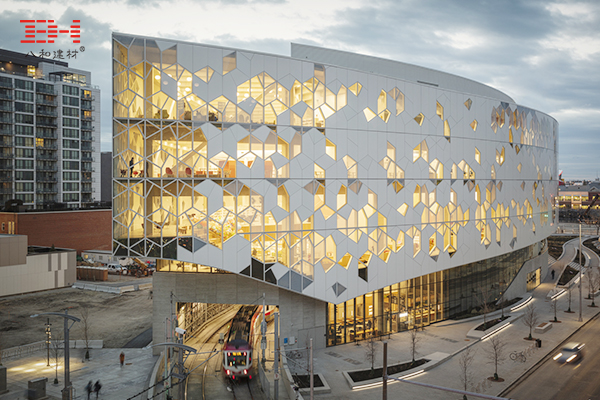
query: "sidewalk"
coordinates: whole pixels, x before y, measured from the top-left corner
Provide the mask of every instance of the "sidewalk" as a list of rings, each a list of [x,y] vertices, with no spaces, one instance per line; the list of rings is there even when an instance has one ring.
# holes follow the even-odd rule
[[[76,392],[75,399],[87,399],[84,388],[90,380],[94,382],[100,380],[102,387],[99,398],[104,399],[125,400],[142,391],[146,385],[150,372],[159,356],[152,356],[152,349],[90,349],[91,360],[82,363],[84,349],[72,349],[70,362],[71,374],[71,380]],[[3,365],[7,367],[7,373],[9,393],[0,396],[0,400],[7,400],[26,399],[25,391],[29,380],[45,377],[49,378],[45,388],[50,399],[61,399],[61,391],[64,386],[64,373],[62,357],[59,364],[58,375],[59,385],[53,385],[55,371],[53,367],[47,367],[47,351],[38,351],[29,356],[15,359],[3,360]],[[125,365],[121,368],[119,364],[119,355],[122,350],[125,354]]]
[[[457,389],[463,389],[459,376],[460,369],[459,362],[460,355],[466,347],[471,346],[475,356],[470,369],[472,373],[472,386],[469,390],[496,396],[504,390],[560,344],[592,317],[599,313],[600,309],[588,307],[591,301],[584,299],[583,306],[583,322],[578,322],[578,291],[573,291],[571,309],[576,313],[565,313],[568,306],[568,297],[565,293],[559,297],[557,317],[561,323],[554,323],[550,330],[542,334],[532,334],[542,340],[542,349],[535,348],[532,341],[523,340],[529,335],[529,328],[519,319],[497,334],[506,345],[505,350],[507,360],[498,366],[498,374],[505,382],[493,382],[486,379],[494,374],[494,365],[490,363],[486,350],[490,346],[488,340],[483,341],[467,338],[467,332],[482,322],[482,318],[458,323],[443,322],[426,327],[424,331],[419,332],[420,338],[417,349],[419,357],[445,359],[441,364],[411,379],[420,382]],[[381,394],[381,386],[353,391],[341,372],[370,368],[370,364],[366,359],[366,347],[363,342],[361,345],[351,344],[342,345],[317,351],[314,356],[315,372],[322,374],[331,388],[331,394],[323,396],[328,398],[348,399],[378,398]],[[435,399],[462,398],[460,395],[398,382],[388,383],[388,398],[420,398]],[[540,323],[553,321],[554,315],[547,294],[554,289],[560,275],[561,268],[557,265],[557,272],[553,281],[550,272],[541,285],[532,292],[533,298],[532,303],[536,308]],[[410,333],[405,332],[391,335],[388,341],[388,365],[411,360],[410,347]],[[523,351],[529,349],[529,354],[525,363],[510,360],[508,356],[512,351]],[[375,364],[378,368],[382,366],[383,345],[377,341],[377,358]],[[566,247],[578,247],[578,238],[576,242],[568,242]],[[575,255],[574,248],[567,251],[571,258]],[[567,258],[559,260],[567,264],[571,261]],[[523,313],[523,308],[513,313]],[[505,310],[505,314],[510,314],[510,310]],[[584,285],[584,298],[587,293]],[[500,314],[496,312],[490,315]]]

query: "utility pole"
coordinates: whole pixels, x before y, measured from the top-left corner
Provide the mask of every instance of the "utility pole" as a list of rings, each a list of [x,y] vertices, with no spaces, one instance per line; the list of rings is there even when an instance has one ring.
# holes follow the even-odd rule
[[[279,380],[279,362],[280,350],[279,345],[278,326],[279,314],[277,311],[274,315],[274,335],[275,343],[274,350],[275,348],[274,367],[274,400],[279,400],[279,388],[278,384]]]
[[[314,373],[313,352],[313,340],[314,339],[310,338],[310,353],[309,357],[310,363],[310,400],[314,400]]]
[[[583,266],[581,262],[581,258],[582,254],[581,252],[582,248],[582,224],[580,219],[579,224],[579,262],[580,266],[579,281],[579,316],[578,321],[581,322],[583,321],[582,314],[582,276]]]
[[[265,356],[267,340],[266,339],[266,334],[267,326],[265,316],[265,293],[263,293],[262,315],[261,330],[262,338],[261,338],[262,360],[263,370],[267,369],[266,368],[265,366],[266,364],[266,356]]]
[[[382,397],[383,395],[383,400],[387,400],[387,348],[388,342],[384,340],[383,345],[383,376],[382,374],[383,380],[383,390]]]

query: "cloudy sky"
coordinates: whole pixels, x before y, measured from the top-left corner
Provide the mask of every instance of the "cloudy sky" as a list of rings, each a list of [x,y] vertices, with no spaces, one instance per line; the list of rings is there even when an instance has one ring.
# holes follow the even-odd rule
[[[112,31],[168,38],[289,55],[291,42],[310,44],[382,57],[454,73],[492,86],[508,94],[519,104],[545,112],[557,119],[560,125],[559,166],[566,179],[595,179],[600,173],[600,1],[557,1],[377,0],[225,0],[164,2],[153,0],[90,1],[0,1],[0,48],[27,53],[76,48],[65,39],[51,45],[20,44],[25,29],[20,19],[56,19],[60,27],[67,27],[73,19],[81,19],[83,52],[69,62],[72,67],[92,71],[92,80],[102,88],[102,150],[111,150],[111,88],[110,39]]]

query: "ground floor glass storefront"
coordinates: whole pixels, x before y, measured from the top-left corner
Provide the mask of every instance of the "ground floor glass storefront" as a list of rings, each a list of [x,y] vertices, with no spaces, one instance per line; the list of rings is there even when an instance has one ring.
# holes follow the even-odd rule
[[[332,303],[327,304],[327,346],[348,343],[428,325],[435,322],[468,314],[480,307],[483,298],[488,303],[497,302],[515,277],[525,262],[541,254],[546,249],[545,240],[514,252],[493,258],[437,272],[394,284],[337,305]]]

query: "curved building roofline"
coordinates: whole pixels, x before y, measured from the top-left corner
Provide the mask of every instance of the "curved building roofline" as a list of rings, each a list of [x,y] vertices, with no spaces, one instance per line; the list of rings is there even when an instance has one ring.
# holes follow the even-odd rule
[[[455,91],[494,98],[505,102],[516,103],[511,97],[500,91],[487,85],[462,77],[448,73],[424,67],[378,57],[296,43],[291,43],[291,57],[304,60],[363,71],[369,73],[376,74]]]

